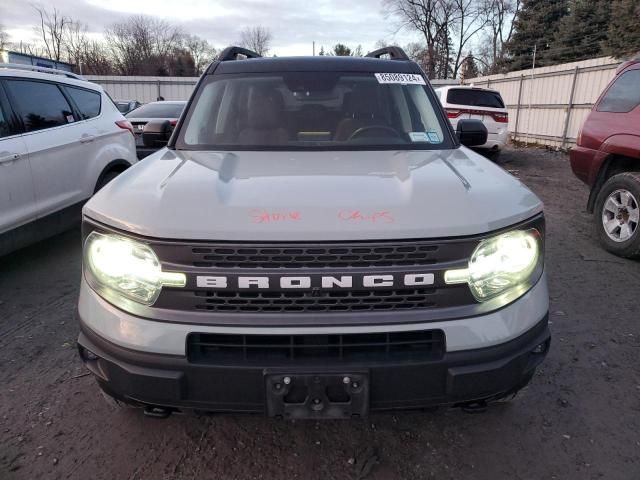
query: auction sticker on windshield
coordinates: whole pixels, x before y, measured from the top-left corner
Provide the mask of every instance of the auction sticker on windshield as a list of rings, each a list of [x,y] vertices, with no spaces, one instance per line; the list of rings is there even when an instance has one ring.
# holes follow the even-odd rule
[[[424,85],[426,84],[424,79],[421,75],[417,74],[395,73],[374,73],[375,76],[379,84],[413,84]]]

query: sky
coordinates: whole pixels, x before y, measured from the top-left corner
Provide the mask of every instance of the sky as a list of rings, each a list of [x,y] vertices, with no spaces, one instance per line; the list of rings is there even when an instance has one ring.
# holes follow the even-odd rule
[[[12,41],[34,42],[33,26],[40,20],[33,6],[38,5],[50,10],[54,7],[64,14],[87,24],[89,33],[99,36],[108,25],[125,20],[129,15],[144,14],[161,18],[173,24],[181,26],[184,32],[201,36],[218,48],[238,43],[241,31],[248,26],[261,25],[270,29],[273,35],[271,54],[284,55],[312,55],[312,42],[316,41],[316,54],[323,45],[326,51],[338,42],[354,48],[360,43],[365,52],[374,48],[377,41],[382,40],[389,44],[404,45],[419,38],[413,34],[398,30],[397,23],[393,18],[385,18],[381,0],[271,0],[56,0],[33,2],[22,0],[0,0],[0,23],[9,34]]]

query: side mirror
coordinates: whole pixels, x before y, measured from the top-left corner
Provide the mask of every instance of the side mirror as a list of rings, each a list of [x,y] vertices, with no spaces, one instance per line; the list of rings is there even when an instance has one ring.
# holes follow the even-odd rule
[[[144,145],[150,148],[161,148],[167,145],[173,130],[169,120],[157,120],[148,122],[144,127],[142,136]]]
[[[469,147],[482,145],[487,142],[488,134],[487,128],[480,120],[474,119],[462,119],[457,122],[456,134],[460,142],[465,146]]]

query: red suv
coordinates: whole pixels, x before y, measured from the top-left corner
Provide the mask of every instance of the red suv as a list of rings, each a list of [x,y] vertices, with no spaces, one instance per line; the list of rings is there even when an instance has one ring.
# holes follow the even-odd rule
[[[585,122],[578,137],[576,146],[570,152],[572,170],[578,178],[591,187],[587,208],[590,214],[595,212],[595,223],[598,236],[604,247],[612,253],[625,257],[640,257],[640,228],[639,224],[640,188],[640,58],[623,64],[619,67],[614,78],[600,97]]]

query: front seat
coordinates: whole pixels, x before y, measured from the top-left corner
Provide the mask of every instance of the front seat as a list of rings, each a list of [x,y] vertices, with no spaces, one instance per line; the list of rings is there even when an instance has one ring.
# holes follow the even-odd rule
[[[273,87],[259,87],[253,89],[249,97],[247,116],[247,127],[239,132],[237,144],[260,145],[279,145],[286,144],[288,140],[288,134],[286,128],[284,128],[284,102],[281,93]]]
[[[344,95],[344,107],[345,117],[341,120],[336,129],[335,138],[336,141],[344,141],[349,139],[354,132],[363,127],[378,126],[386,126],[387,124],[380,111],[376,87],[360,87]]]

